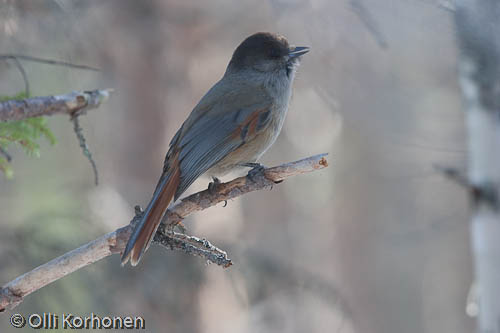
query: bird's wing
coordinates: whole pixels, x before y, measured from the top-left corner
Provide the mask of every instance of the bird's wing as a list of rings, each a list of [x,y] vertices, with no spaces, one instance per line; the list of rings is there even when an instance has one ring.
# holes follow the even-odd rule
[[[254,87],[243,87],[231,84],[225,85],[216,84],[195,108],[174,137],[170,144],[170,148],[165,161],[164,170],[151,200],[138,224],[135,228],[127,244],[122,257],[123,264],[130,260],[132,265],[136,265],[149,245],[172,198],[176,199],[203,173],[209,169],[228,154],[242,145],[245,141],[250,140],[267,126],[270,120],[272,100],[262,89]]]
[[[170,143],[170,149],[165,162],[169,163],[169,156],[175,156],[178,160],[181,177],[175,196],[175,200],[202,174],[208,170],[227,155],[257,135],[270,121],[270,115],[273,100],[261,87],[232,85],[224,85],[216,84],[204,97],[192,112]]]

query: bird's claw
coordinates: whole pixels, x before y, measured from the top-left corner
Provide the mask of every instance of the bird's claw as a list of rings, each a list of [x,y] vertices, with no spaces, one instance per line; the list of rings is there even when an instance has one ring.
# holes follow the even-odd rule
[[[209,193],[213,195],[216,194],[218,185],[222,184],[221,183],[220,179],[219,179],[216,177],[212,177],[213,181],[208,184],[208,189]],[[227,205],[227,200],[224,200],[224,204],[223,207],[226,207]]]
[[[256,177],[262,175],[265,169],[265,166],[259,163],[244,163],[240,165],[247,167],[251,167],[252,169],[248,171],[247,178],[249,179],[253,182],[255,182]]]
[[[212,177],[213,181],[208,184],[208,190],[210,193],[211,194],[215,194],[217,190],[217,186],[222,183],[221,182],[220,179],[219,179],[216,177]]]

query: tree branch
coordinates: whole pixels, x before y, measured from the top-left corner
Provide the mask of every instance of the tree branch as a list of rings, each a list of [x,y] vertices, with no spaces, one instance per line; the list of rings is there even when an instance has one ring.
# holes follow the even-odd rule
[[[191,255],[198,256],[224,267],[228,267],[232,264],[225,252],[213,246],[206,240],[195,237],[173,232],[171,226],[178,224],[182,219],[194,212],[202,210],[215,205],[220,202],[238,197],[246,193],[271,187],[289,177],[325,168],[328,164],[324,153],[297,161],[266,169],[261,174],[253,176],[251,180],[244,176],[216,186],[215,191],[205,190],[194,194],[183,199],[168,210],[154,238],[154,242],[172,250],[180,250]],[[133,226],[140,218],[142,211],[136,207],[136,214],[129,225],[120,228],[44,264],[22,275],[3,286],[0,290],[0,312],[7,308],[11,309],[20,304],[27,295],[77,270],[113,254],[118,254],[122,252],[131,233]]]
[[[36,97],[19,100],[11,100],[0,103],[0,121],[8,121],[21,120],[26,118],[63,113],[68,114],[74,117],[81,111],[85,111],[96,108],[102,103],[107,100],[112,89],[106,89],[104,90],[99,90],[75,92],[64,95]]]

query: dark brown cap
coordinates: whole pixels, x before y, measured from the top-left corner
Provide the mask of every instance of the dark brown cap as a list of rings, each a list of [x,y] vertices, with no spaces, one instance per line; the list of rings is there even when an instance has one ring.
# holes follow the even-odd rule
[[[288,54],[290,50],[287,39],[283,36],[276,34],[265,32],[258,32],[245,39],[237,48],[233,54],[229,66],[236,69],[241,69],[242,67],[250,65],[257,60],[262,59],[278,59]]]

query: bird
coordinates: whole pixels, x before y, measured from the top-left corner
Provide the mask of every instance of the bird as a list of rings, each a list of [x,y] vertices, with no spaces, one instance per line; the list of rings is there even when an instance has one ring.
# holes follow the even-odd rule
[[[176,200],[197,178],[204,174],[211,176],[214,181],[211,185],[218,185],[220,177],[231,171],[245,167],[264,168],[257,161],[275,141],[281,131],[287,112],[292,92],[292,85],[301,57],[309,51],[310,47],[290,45],[285,36],[268,32],[258,32],[247,37],[235,50],[223,76],[200,100],[171,140],[164,162],[163,170],[151,200],[134,228],[123,252],[121,260],[123,266],[130,260],[131,266],[136,266],[150,244],[159,225],[171,202]]]

